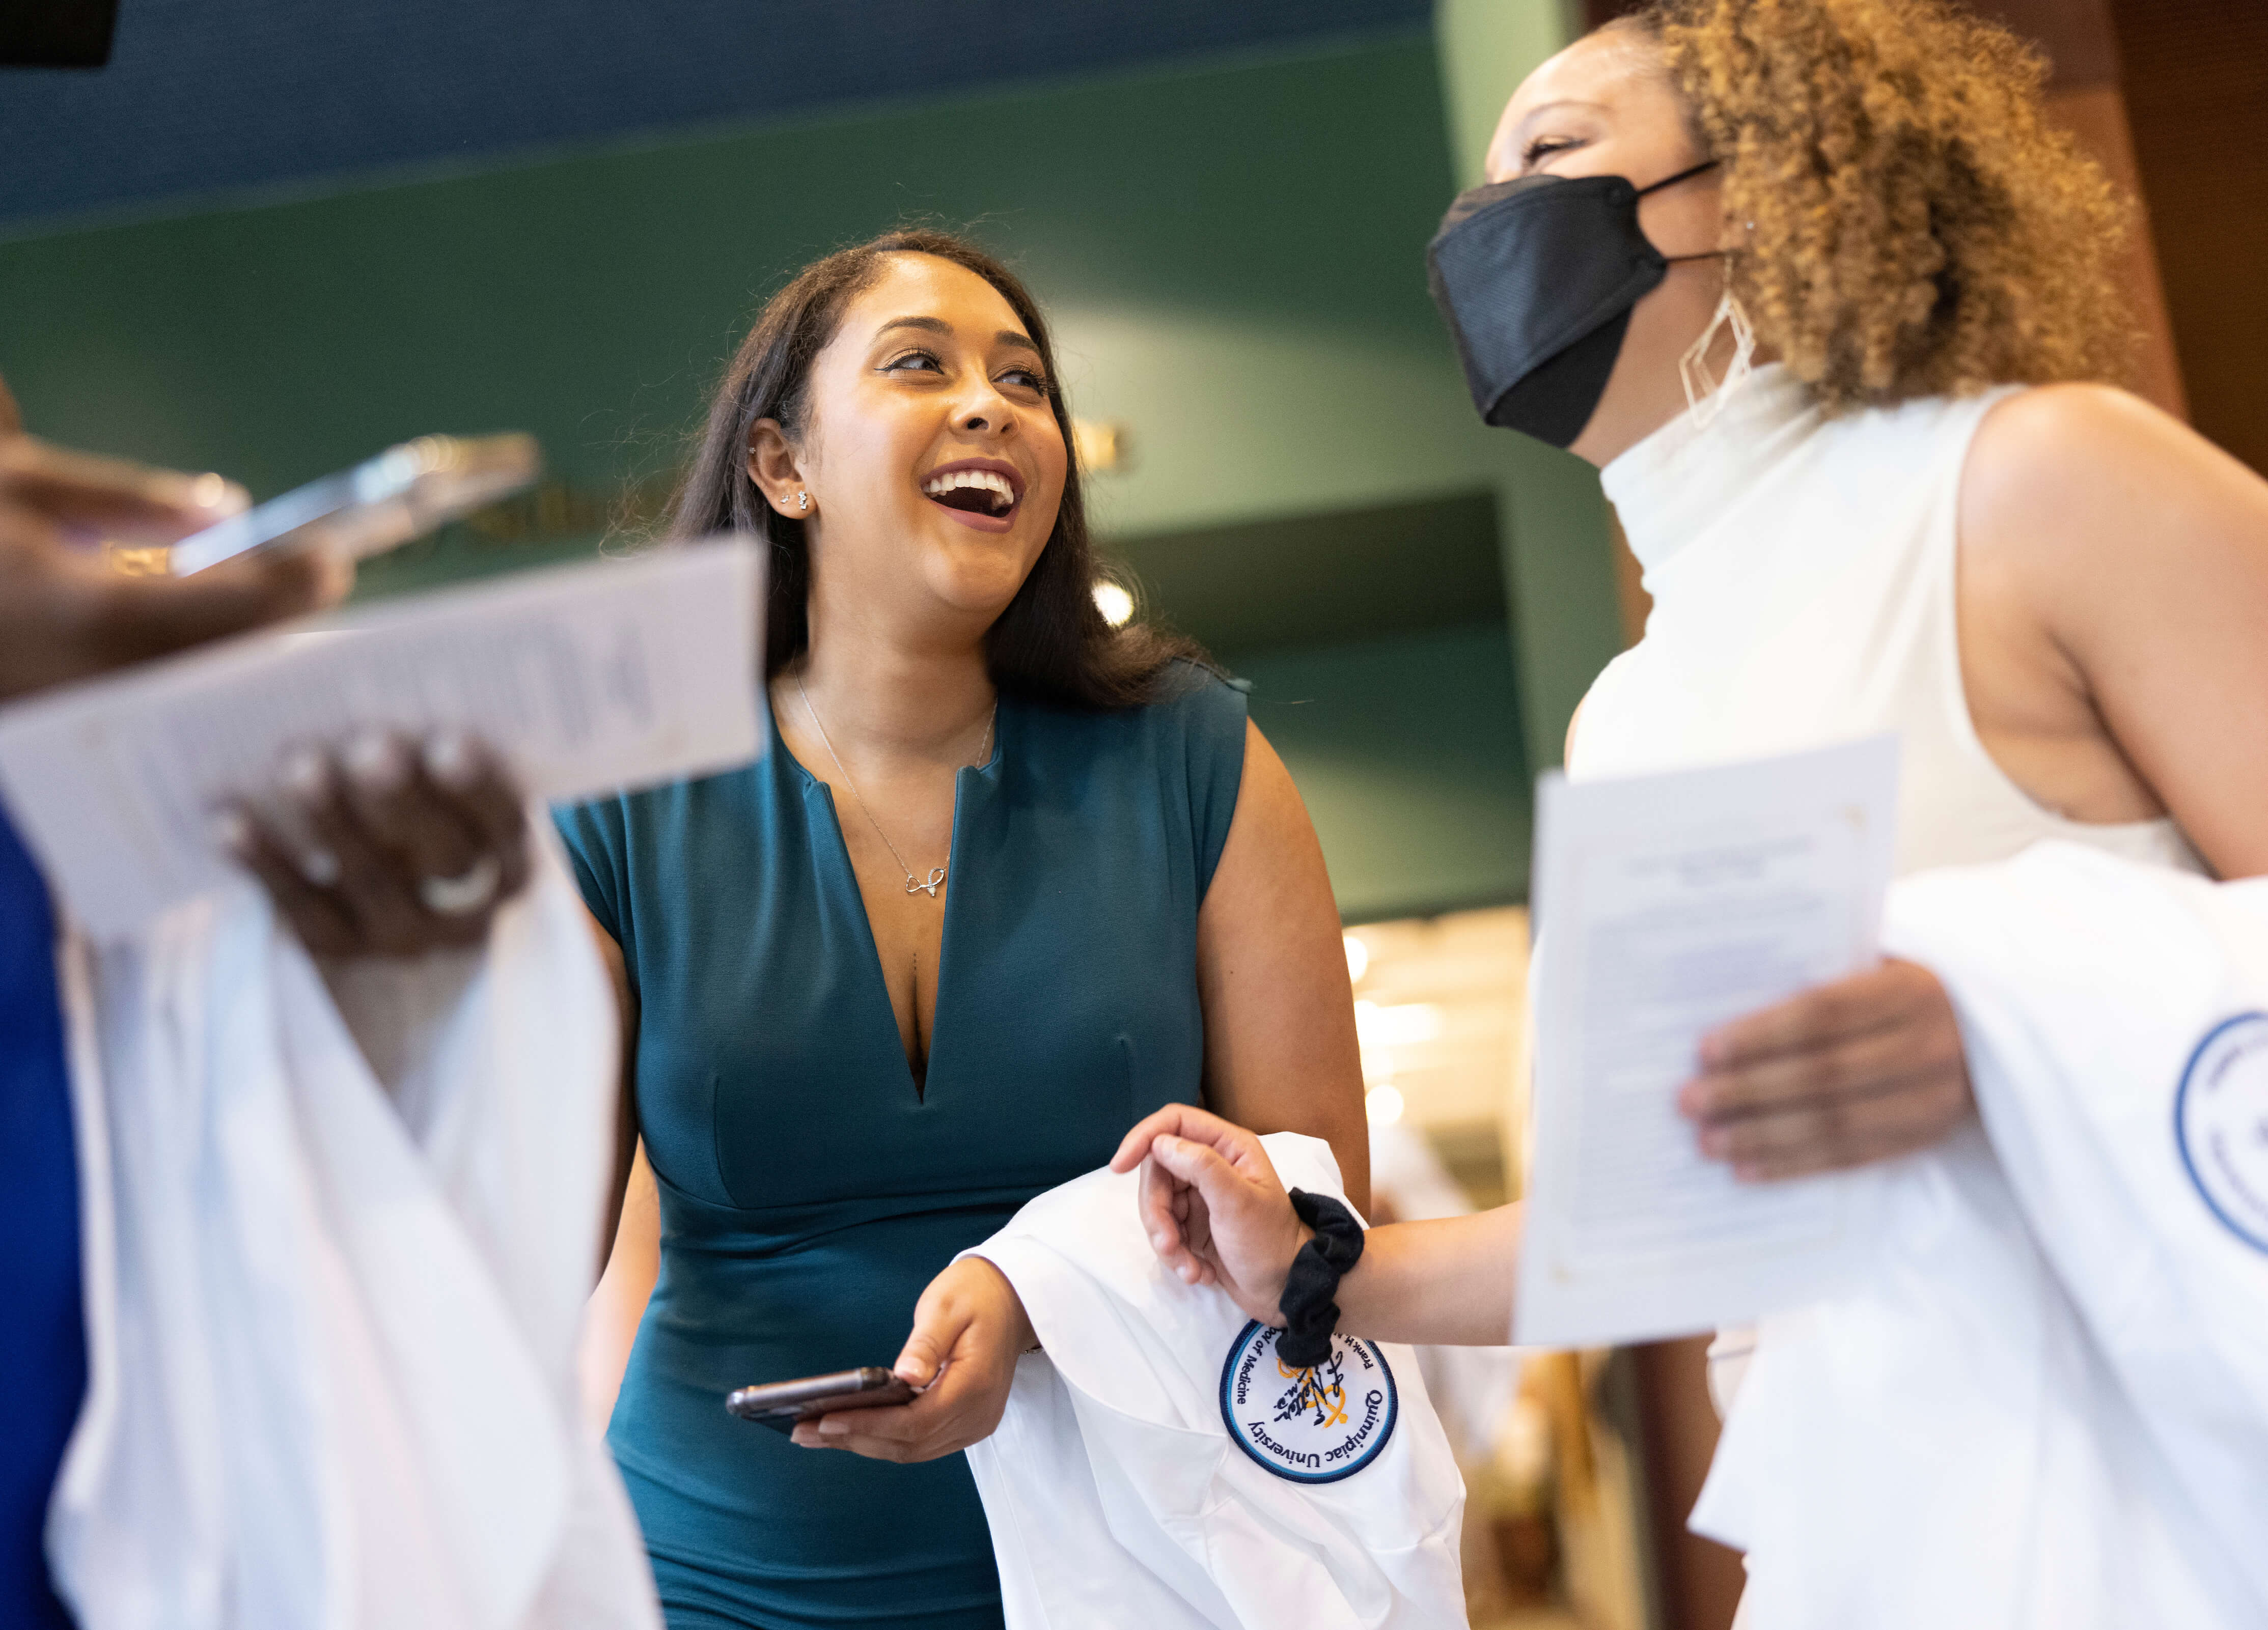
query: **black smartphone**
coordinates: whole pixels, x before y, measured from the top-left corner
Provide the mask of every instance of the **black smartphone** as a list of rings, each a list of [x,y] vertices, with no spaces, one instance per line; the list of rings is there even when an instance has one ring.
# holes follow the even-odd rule
[[[869,1366],[841,1372],[738,1389],[726,1397],[725,1408],[739,1418],[765,1425],[786,1435],[799,1422],[816,1420],[836,1411],[902,1405],[913,1401],[915,1390],[887,1369]]]

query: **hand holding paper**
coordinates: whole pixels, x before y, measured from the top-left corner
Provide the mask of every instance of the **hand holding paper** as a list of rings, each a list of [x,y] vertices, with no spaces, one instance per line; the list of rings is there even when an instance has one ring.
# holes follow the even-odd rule
[[[1728,1165],[1704,1156],[1677,1105],[1678,1089],[1693,1076],[1701,1039],[1714,1028],[1808,988],[1871,967],[1891,863],[1896,744],[1882,738],[1782,759],[1661,775],[1580,783],[1547,778],[1540,799],[1536,896],[1541,931],[1535,964],[1535,1120],[1516,1333],[1521,1342],[1574,1347],[1690,1333],[1827,1294],[1864,1259],[1863,1178],[1846,1175],[1763,1186],[1739,1184]]]
[[[1717,1029],[1701,1042],[1701,1074],[1680,1090],[1679,1107],[1696,1121],[1704,1154],[1729,1162],[1742,1180],[1778,1180],[1871,1163],[1933,1145],[1968,1113],[1973,1105],[1961,1029],[1950,1001],[1934,973],[1914,963],[1889,958],[1868,970],[1811,989]]]
[[[295,749],[286,759],[282,789],[302,843],[247,804],[224,813],[221,833],[232,855],[258,877],[306,949],[322,956],[412,957],[483,944],[496,909],[518,892],[530,877],[529,814],[525,799],[501,765],[476,740],[451,731],[416,745],[389,732],[364,731],[335,758],[315,746]]]
[[[751,758],[760,746],[756,637],[761,565],[745,541],[690,544],[626,562],[598,562],[386,603],[316,628],[244,638],[0,709],[0,788],[51,878],[84,925],[99,938],[125,934],[170,905],[215,885],[228,875],[211,829],[217,811],[265,787],[285,749],[388,729],[413,738],[455,729],[489,742],[529,795],[559,799],[724,768]]]

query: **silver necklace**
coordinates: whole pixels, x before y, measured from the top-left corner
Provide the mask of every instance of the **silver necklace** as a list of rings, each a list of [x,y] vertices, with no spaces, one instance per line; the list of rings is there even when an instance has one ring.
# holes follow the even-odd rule
[[[924,892],[933,900],[946,880],[947,870],[944,865],[930,870],[925,880],[917,877],[881,826],[831,743],[799,674],[796,680],[799,697],[828,754],[860,809],[905,876],[905,894]],[[998,708],[997,695],[976,764],[978,767],[989,761]]]

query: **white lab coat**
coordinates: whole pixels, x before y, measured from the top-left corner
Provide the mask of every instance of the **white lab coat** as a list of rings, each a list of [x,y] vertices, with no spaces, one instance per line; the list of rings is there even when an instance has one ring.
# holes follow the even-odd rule
[[[1733,1410],[1691,1526],[1749,1553],[1749,1629],[2112,1630],[2112,1626],[2227,1630],[2268,1625],[2268,1020],[2238,1017],[2268,1009],[2268,882],[2221,885],[2065,843],[2045,843],[1999,865],[1924,874],[1893,885],[1885,945],[1940,974],[1958,1009],[1983,1125],[1881,1171],[1882,1251],[1875,1278],[1861,1291],[1765,1324],[1756,1359]],[[2180,1108],[2197,1058],[2218,1072],[2219,1120]],[[2198,1161],[2231,1162],[2199,1178]]]
[[[968,1453],[994,1538],[1009,1630],[1170,1630],[1298,1626],[1303,1630],[1433,1630],[1466,1624],[1458,1545],[1463,1486],[1410,1347],[1381,1343],[1369,1350],[1390,1369],[1397,1399],[1391,1432],[1356,1471],[1329,1482],[1296,1482],[1236,1447],[1223,1416],[1224,1367],[1249,1324],[1219,1289],[1185,1286],[1160,1267],[1138,1220],[1134,1177],[1096,1171],[1038,1197],[975,1253],[995,1262],[1016,1287],[1045,1350],[1020,1360],[1001,1428]],[[1285,1185],[1338,1196],[1344,1193],[1328,1144],[1292,1134],[1263,1140]]]
[[[562,867],[541,825],[536,882],[499,912],[481,956],[350,973],[399,1079],[381,1086],[309,957],[248,885],[180,907],[129,943],[66,951],[65,973],[85,1214],[91,1385],[48,1513],[52,1571],[85,1630],[546,1630],[584,1626],[644,1630],[659,1623],[643,1545],[609,1458],[578,1422],[572,1355],[594,1267],[618,1076],[614,997]]]

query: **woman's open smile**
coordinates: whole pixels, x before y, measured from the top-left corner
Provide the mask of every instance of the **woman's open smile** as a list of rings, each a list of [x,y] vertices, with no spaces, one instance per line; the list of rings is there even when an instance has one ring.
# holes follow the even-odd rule
[[[1012,464],[997,459],[974,458],[948,461],[931,472],[919,484],[925,497],[966,525],[987,532],[1005,532],[1010,529],[1026,485],[1026,476]]]

